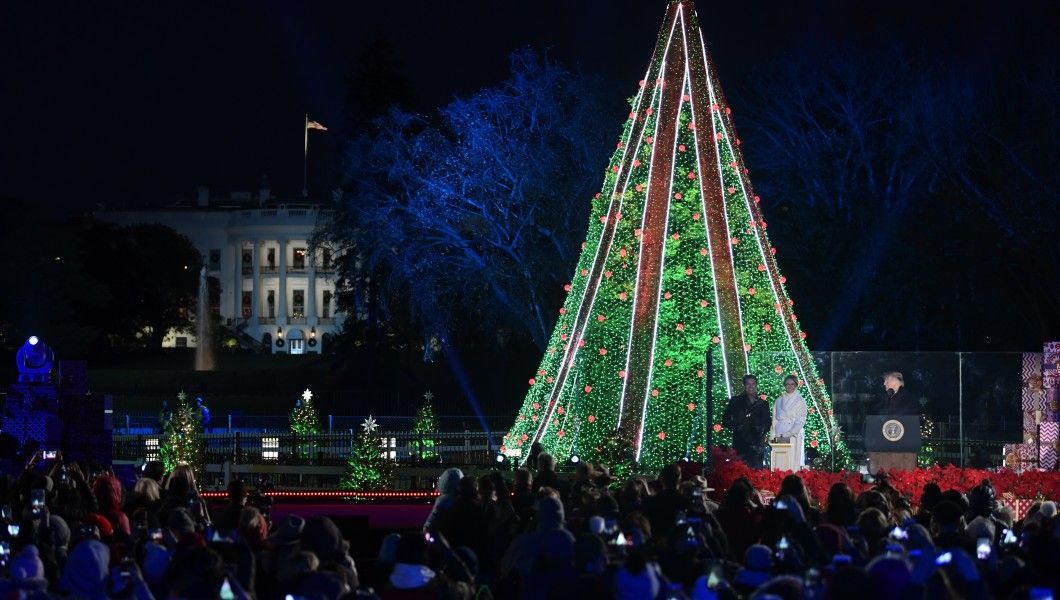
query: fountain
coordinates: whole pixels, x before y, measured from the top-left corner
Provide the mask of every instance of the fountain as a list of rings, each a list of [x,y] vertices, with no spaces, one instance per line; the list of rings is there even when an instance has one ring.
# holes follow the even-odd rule
[[[200,271],[196,318],[196,339],[195,370],[200,371],[214,370],[214,358],[211,345],[212,341],[210,329],[210,317],[208,313],[209,290],[207,274],[207,269],[204,265]]]

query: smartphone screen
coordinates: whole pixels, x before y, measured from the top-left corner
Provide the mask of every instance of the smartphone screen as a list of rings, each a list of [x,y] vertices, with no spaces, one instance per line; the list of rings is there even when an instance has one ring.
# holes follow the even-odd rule
[[[219,598],[222,600],[235,600],[235,595],[231,585],[228,577],[226,577],[223,582],[219,591]]]
[[[50,460],[54,460],[57,456],[57,450],[43,450],[42,455],[43,459]]]
[[[977,552],[977,558],[980,560],[985,560],[989,558],[992,549],[989,537],[981,537],[977,539],[977,544],[976,548]]]
[[[31,490],[31,506],[34,508],[42,508],[45,503],[45,490],[40,488]]]
[[[8,524],[8,532],[10,536],[15,537],[19,536],[20,530],[20,525],[15,523],[11,523],[13,524]]]

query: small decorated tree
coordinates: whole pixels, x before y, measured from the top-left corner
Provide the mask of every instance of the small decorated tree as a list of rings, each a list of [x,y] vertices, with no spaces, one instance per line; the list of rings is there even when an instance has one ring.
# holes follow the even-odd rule
[[[314,394],[307,388],[302,394],[300,399],[296,401],[295,407],[289,415],[292,433],[303,435],[309,435],[316,434],[321,432],[320,422],[317,414],[315,405],[312,400]]]
[[[388,455],[385,443],[376,433],[377,423],[370,415],[362,425],[362,430],[354,440],[345,470],[340,483],[340,488],[354,490],[372,490],[389,488],[392,484],[394,461]]]
[[[299,458],[308,458],[311,453],[311,443],[308,437],[320,433],[321,429],[313,398],[313,393],[307,388],[302,394],[300,399],[296,400],[295,406],[289,416],[292,432],[296,435],[295,452]]]
[[[178,402],[169,419],[165,422],[162,442],[160,446],[160,456],[166,470],[170,471],[179,464],[189,464],[198,477],[203,474],[203,434],[201,410],[194,404],[188,401],[187,395],[182,391],[177,396]]]
[[[418,410],[414,423],[413,432],[418,435],[413,442],[414,451],[418,459],[425,461],[432,461],[438,459],[438,454],[436,450],[437,442],[432,436],[438,432],[438,421],[432,404],[433,394],[429,391],[424,394],[424,402]]]

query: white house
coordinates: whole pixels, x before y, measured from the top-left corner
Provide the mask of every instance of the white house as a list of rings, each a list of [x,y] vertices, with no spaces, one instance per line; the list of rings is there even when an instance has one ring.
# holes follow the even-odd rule
[[[245,344],[277,353],[301,354],[322,352],[325,340],[340,330],[343,316],[336,311],[335,263],[330,248],[319,248],[310,253],[309,241],[317,224],[330,217],[331,211],[326,206],[303,199],[289,202],[273,199],[267,189],[261,189],[255,198],[250,192],[236,193],[223,200],[211,199],[206,187],[200,187],[195,205],[133,210],[99,210],[96,219],[118,225],[158,223],[168,226],[187,237],[202,254],[209,277],[217,279],[220,291],[219,305],[212,307],[218,312],[222,324]],[[163,346],[196,346],[194,335],[169,331]]]

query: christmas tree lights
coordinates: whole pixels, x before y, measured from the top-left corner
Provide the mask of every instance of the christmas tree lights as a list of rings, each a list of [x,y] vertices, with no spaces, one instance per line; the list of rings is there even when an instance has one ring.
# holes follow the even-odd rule
[[[304,438],[321,433],[320,421],[313,400],[313,394],[308,387],[297,401],[289,416],[290,424],[292,432],[302,439],[298,441],[296,451],[299,457],[304,458],[308,457],[310,453],[309,442]]]
[[[438,459],[438,454],[436,450],[437,441],[431,436],[438,432],[438,421],[431,402],[433,394],[429,391],[424,394],[424,402],[417,412],[414,423],[413,432],[418,436],[413,443],[417,455],[420,460],[428,461]]]
[[[159,449],[160,457],[168,473],[179,464],[189,464],[198,478],[204,474],[203,454],[204,452],[202,418],[201,409],[189,400],[186,394],[182,391],[177,396],[177,405],[171,414],[167,414],[164,424],[163,439]]]
[[[389,488],[392,484],[395,461],[388,454],[385,442],[376,432],[377,423],[370,415],[362,426],[362,431],[355,437],[343,476],[340,481],[340,488],[354,490],[377,490]]]
[[[669,6],[650,66],[631,104],[631,111],[606,172],[602,191],[593,198],[587,236],[554,331],[538,369],[528,380],[529,392],[500,451],[512,458],[524,457],[535,441],[558,457],[577,455],[586,460],[612,453],[616,431],[640,464],[654,467],[682,458],[705,460],[711,444],[730,445],[731,433],[720,425],[728,398],[742,390],[741,379],[748,372],[758,376],[760,392],[771,402],[782,392],[784,376],[794,375],[808,404],[806,435],[809,456],[821,456],[823,466],[844,466],[848,456],[827,395],[810,355],[766,233],[767,226],[750,183],[728,105],[717,82],[691,1],[675,1]],[[712,381],[713,413],[707,413],[707,381]],[[712,373],[706,373],[708,351]]]

